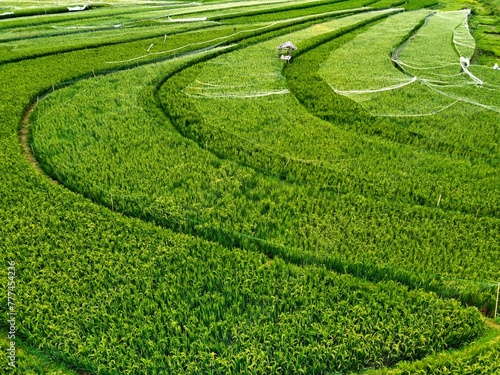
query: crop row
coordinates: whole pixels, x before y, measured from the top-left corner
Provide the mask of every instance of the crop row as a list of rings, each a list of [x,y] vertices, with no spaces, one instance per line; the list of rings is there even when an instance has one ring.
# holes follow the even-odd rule
[[[327,100],[322,98],[326,96],[335,103],[339,101],[326,85],[336,87],[342,94],[358,100],[363,107],[380,114],[393,114],[390,119],[375,119],[359,114],[365,112],[358,106],[349,105],[353,110],[345,113],[351,120],[348,126],[362,127],[371,132],[387,133],[391,140],[403,143],[409,142],[404,138],[411,138],[419,146],[434,143],[433,149],[456,155],[482,157],[487,163],[499,156],[498,148],[495,140],[498,132],[498,95],[493,95],[498,89],[498,78],[491,69],[483,67],[470,67],[471,72],[485,81],[478,88],[466,73],[460,74],[459,57],[450,41],[454,27],[465,19],[457,12],[440,17],[452,17],[455,21],[439,35],[448,47],[448,57],[440,60],[437,64],[456,73],[453,78],[436,76],[439,69],[429,65],[431,56],[445,53],[445,48],[435,40],[439,32],[430,26],[439,21],[440,16],[433,16],[427,24],[403,48],[396,51],[398,61],[407,57],[411,60],[403,67],[412,73],[406,76],[392,67],[388,52],[392,49],[389,38],[381,38],[394,24],[393,17],[377,27],[372,28],[339,48],[332,42],[330,55],[313,51],[314,57],[305,57],[300,66],[292,66],[289,77],[295,93],[301,100],[312,92],[320,91],[305,103],[307,108],[338,126],[346,121],[334,120],[331,116],[336,113],[335,104],[325,108]],[[343,83],[348,75],[344,73],[329,77],[328,66],[342,67],[344,72],[360,71],[352,87]],[[319,66],[319,76],[314,80],[315,86],[300,81],[308,82],[313,74],[310,69],[303,71],[305,64]],[[440,110],[444,111],[428,117],[406,117],[420,113],[429,115]],[[426,47],[429,52],[420,52],[430,40],[434,41]],[[407,66],[418,66],[420,60],[421,67],[418,71]],[[311,106],[317,106],[321,102],[321,113]],[[391,135],[396,130],[402,137]],[[370,56],[369,64],[362,56]],[[404,118],[398,118],[397,113],[403,114]],[[386,43],[385,49],[379,44]],[[352,117],[360,120],[352,122]],[[428,61],[422,61],[426,55]]]

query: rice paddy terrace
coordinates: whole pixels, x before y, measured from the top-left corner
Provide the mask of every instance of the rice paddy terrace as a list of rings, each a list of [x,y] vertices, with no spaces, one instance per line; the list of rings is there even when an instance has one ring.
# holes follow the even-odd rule
[[[0,293],[1,331],[0,373],[23,374],[485,374],[500,374],[500,330],[496,316],[500,275],[500,16],[498,1],[296,0],[224,1],[116,1],[79,4],[59,2],[5,1],[0,5],[0,275],[3,287]],[[287,41],[297,49],[277,49]]]

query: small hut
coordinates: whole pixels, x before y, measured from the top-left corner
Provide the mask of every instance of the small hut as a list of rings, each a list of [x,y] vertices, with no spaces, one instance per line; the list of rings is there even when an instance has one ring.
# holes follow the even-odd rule
[[[288,61],[286,62],[290,62],[292,56],[291,55],[291,50],[297,50],[297,48],[292,42],[288,41],[287,42],[281,43],[278,47],[278,54],[279,58]],[[283,50],[287,50],[287,54],[285,55],[283,54]]]

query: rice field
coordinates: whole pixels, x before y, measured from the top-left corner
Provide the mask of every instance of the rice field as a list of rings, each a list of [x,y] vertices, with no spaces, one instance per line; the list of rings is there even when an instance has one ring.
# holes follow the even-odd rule
[[[417,0],[406,2],[357,0],[341,1],[125,1],[90,2],[81,12],[66,2],[8,1],[0,4],[0,215],[1,277],[5,285],[0,295],[0,373],[10,374],[374,374],[493,374],[499,371],[498,293],[500,276],[500,144],[500,71],[491,67],[500,58],[478,22],[499,16],[490,4]],[[294,48],[277,48],[286,41]]]

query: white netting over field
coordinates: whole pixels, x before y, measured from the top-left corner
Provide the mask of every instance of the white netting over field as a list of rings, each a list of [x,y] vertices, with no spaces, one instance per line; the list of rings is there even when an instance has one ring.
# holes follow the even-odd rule
[[[400,49],[398,54],[395,58],[396,62],[411,66],[415,69],[425,69],[431,66],[439,67],[440,73],[454,74],[459,72],[460,66],[460,57],[470,60],[474,52],[475,46],[475,42],[468,29],[467,22],[469,11],[456,11],[452,12],[441,12],[435,13],[428,17],[424,26]]]
[[[460,56],[465,57],[471,59],[474,53],[476,45],[475,41],[470,32],[468,22],[468,18],[470,14],[469,10],[464,11],[466,16],[462,23],[456,27],[453,33],[453,41],[454,45],[458,52]]]
[[[330,56],[322,65],[319,71],[320,75],[338,92],[348,96],[381,91],[392,88],[397,88],[412,82],[413,78],[395,69],[388,54],[412,29],[428,15],[429,11],[419,11],[415,12],[397,14],[374,26],[333,52]]]
[[[396,15],[373,27],[331,54],[320,70],[320,74],[335,91],[360,103],[373,115],[384,116],[412,116],[431,115],[442,111],[459,102],[463,102],[500,112],[500,74],[491,74],[492,69],[474,66],[470,64],[475,48],[475,42],[469,31],[468,18],[470,10],[448,12],[431,12],[420,11]],[[425,23],[409,40],[394,50],[395,46],[425,18]]]
[[[323,23],[283,36],[223,55],[210,61],[197,78],[185,90],[186,94],[193,97],[208,98],[246,98],[288,94],[284,78],[281,73],[283,62],[278,55],[277,46],[287,40],[292,41],[295,45],[310,38],[354,24],[387,12],[394,12],[394,9],[381,11],[365,12]]]

